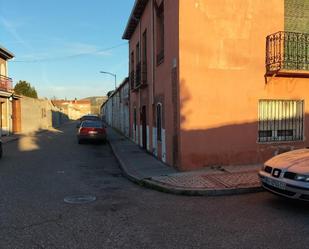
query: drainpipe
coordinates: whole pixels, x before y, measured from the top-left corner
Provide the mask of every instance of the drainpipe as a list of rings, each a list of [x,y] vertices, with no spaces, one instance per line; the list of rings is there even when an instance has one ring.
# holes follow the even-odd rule
[[[7,108],[6,113],[7,111],[6,115],[7,114],[6,116],[7,122],[7,135],[10,135],[10,114],[9,101],[10,103],[9,97],[6,102],[6,110]]]
[[[152,85],[151,98],[151,102],[153,106],[154,104],[154,90],[155,72],[155,53],[154,49],[155,45],[155,38],[154,21],[154,1],[155,0],[151,1],[151,7],[152,15],[151,20],[152,34],[151,51],[152,70]]]
[[[140,130],[141,124],[141,109],[142,111],[141,104],[141,88],[140,86],[138,91],[139,93],[139,125],[138,129],[139,137],[138,137],[139,139],[138,144],[140,145],[142,133],[141,132],[141,128]],[[139,45],[140,43],[139,48],[139,62],[136,63],[141,63],[141,46],[142,48],[141,39],[141,18],[139,18]],[[141,77],[142,69],[142,65],[140,65],[141,69],[140,70],[140,80],[142,79]],[[142,144],[141,146],[143,146]],[[141,85],[141,82],[140,83]]]

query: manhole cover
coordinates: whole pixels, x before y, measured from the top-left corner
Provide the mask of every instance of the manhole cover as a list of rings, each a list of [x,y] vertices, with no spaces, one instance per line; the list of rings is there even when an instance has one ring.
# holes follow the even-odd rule
[[[64,202],[71,204],[82,204],[92,202],[96,200],[96,197],[95,196],[87,195],[76,195],[74,196],[68,196],[64,198]]]

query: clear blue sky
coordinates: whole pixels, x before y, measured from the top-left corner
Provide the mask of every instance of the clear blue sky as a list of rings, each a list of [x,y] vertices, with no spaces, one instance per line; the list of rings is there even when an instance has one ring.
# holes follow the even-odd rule
[[[100,74],[100,70],[116,73],[118,85],[128,73],[128,50],[127,41],[121,39],[124,30],[135,0],[90,0],[86,1],[78,0],[0,0],[0,45],[6,48],[15,54],[15,58],[9,62],[9,76],[13,78],[14,84],[20,80],[25,80],[31,83],[37,90],[40,97],[75,98],[103,95],[114,88],[114,78],[108,75]],[[109,51],[105,49],[117,46]]]

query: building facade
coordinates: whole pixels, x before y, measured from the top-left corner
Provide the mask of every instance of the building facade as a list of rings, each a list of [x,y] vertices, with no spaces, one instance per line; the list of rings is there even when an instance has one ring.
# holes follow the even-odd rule
[[[129,84],[129,80],[127,77],[116,90],[110,95],[108,99],[101,107],[101,114],[104,121],[111,126],[122,132],[125,136],[129,137],[129,95],[130,89]]]
[[[76,120],[80,118],[81,116],[92,113],[91,112],[91,101],[89,100],[52,100],[53,105],[54,105],[62,110],[62,111],[68,118],[72,120]]]
[[[4,48],[0,46],[0,136],[9,135],[13,133],[17,133],[21,131],[20,118],[20,101],[18,96],[14,94],[13,89],[13,81],[8,75],[8,61],[14,57],[14,54]]]
[[[122,38],[129,40],[130,108],[130,136],[134,141],[166,163],[182,170],[190,170],[213,165],[231,165],[260,163],[278,153],[308,146],[309,81],[309,0],[303,0],[194,0],[190,1],[174,0],[136,0]]]

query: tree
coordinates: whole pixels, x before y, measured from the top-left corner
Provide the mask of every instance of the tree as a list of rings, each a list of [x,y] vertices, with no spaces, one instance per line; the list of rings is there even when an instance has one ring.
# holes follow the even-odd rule
[[[37,92],[36,92],[35,88],[30,85],[31,84],[26,81],[21,80],[15,85],[14,90],[16,94],[18,94],[33,98],[38,98]]]

